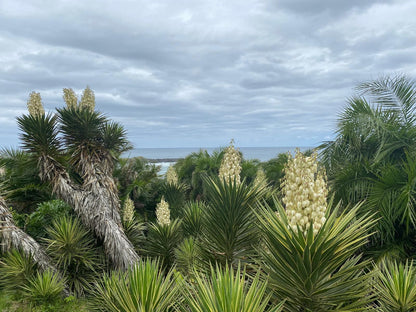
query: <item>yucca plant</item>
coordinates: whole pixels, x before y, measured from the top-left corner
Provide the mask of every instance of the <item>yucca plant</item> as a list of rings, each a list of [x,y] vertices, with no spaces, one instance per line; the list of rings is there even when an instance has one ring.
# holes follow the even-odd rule
[[[202,256],[201,260],[210,263],[218,262],[224,265],[234,265],[241,261],[248,261],[250,257],[256,253],[254,247],[259,241],[259,234],[255,222],[255,217],[252,209],[258,199],[261,198],[261,191],[246,184],[244,180],[240,183],[234,183],[237,181],[231,179],[227,180],[216,177],[210,178],[205,176],[205,180],[207,195],[207,204],[203,211],[202,226],[202,231],[200,237]]]
[[[145,312],[163,312],[170,311],[173,306],[178,303],[178,285],[172,271],[164,272],[157,261],[145,260],[147,261],[141,261],[126,272],[114,272],[109,276],[105,276],[101,282],[97,284],[94,290],[94,296],[92,300],[91,310],[95,311],[124,312],[134,312],[138,311]]]
[[[361,206],[355,206],[346,213],[338,215],[339,205],[333,209],[329,206],[328,210],[333,210],[327,217],[321,228],[316,233],[312,223],[305,232],[290,225],[283,206],[275,198],[274,208],[264,205],[259,215],[260,225],[264,240],[259,251],[262,256],[261,266],[269,276],[269,286],[277,300],[286,300],[285,311],[363,311],[367,309],[367,305],[371,302],[370,289],[372,274],[367,270],[370,265],[370,260],[362,260],[358,252],[366,243],[369,236],[369,231],[376,221],[369,215],[357,217],[357,212]]]
[[[18,295],[20,292],[23,286],[27,284],[29,280],[33,277],[37,270],[37,266],[32,257],[26,255],[22,253],[15,249],[13,249],[3,255],[0,261],[0,288],[4,289],[5,291],[14,295]]]
[[[198,243],[194,237],[191,236],[184,239],[178,246],[175,250],[175,261],[176,269],[185,275],[189,275],[193,274],[193,270],[197,267],[200,267],[198,262],[200,258],[200,247]]]
[[[145,223],[140,220],[141,219],[137,220],[136,217],[134,219],[127,221],[123,221],[123,227],[126,235],[131,242],[135,248],[138,251],[143,248],[143,244],[144,244],[146,238],[144,234],[147,228]]]
[[[181,223],[179,220],[175,220],[169,224],[157,224],[153,223],[149,225],[148,230],[148,235],[147,240],[144,245],[144,253],[149,256],[154,258],[158,258],[162,267],[166,269],[170,269],[174,265],[175,257],[175,248],[181,243],[183,236],[181,228]]]
[[[43,272],[39,272],[28,281],[28,284],[22,287],[24,296],[32,303],[35,305],[44,304],[44,303],[53,304],[62,299],[62,295],[65,287],[65,280],[55,273],[51,272],[49,269]]]
[[[383,260],[378,266],[378,272],[375,286],[377,301],[382,311],[389,312],[395,312],[416,311],[416,273],[414,265],[412,262],[400,263],[390,260]]]
[[[274,312],[281,311],[283,307],[283,302],[276,305],[271,305],[269,301],[271,294],[267,292],[267,287],[266,282],[261,282],[259,273],[253,278],[247,275],[245,270],[241,270],[240,265],[238,265],[235,271],[229,267],[222,268],[217,265],[215,269],[211,266],[211,272],[210,276],[204,275],[194,271],[194,281],[188,287],[183,289],[183,294],[186,299],[183,303],[180,310],[185,312],[236,312],[266,312],[264,311]]]
[[[53,222],[53,226],[47,229],[48,237],[44,240],[47,244],[47,250],[59,268],[66,276],[69,288],[78,296],[83,295],[85,291],[95,279],[103,263],[103,258],[99,251],[95,246],[95,241],[90,232],[82,226],[78,219],[67,216]]]
[[[16,118],[20,129],[23,148],[30,153],[36,159],[41,180],[51,184],[54,193],[60,198],[72,206],[85,225],[102,241],[107,257],[116,267],[125,269],[138,261],[139,257],[131,243],[127,238],[121,226],[120,209],[120,204],[116,185],[112,175],[115,159],[122,152],[127,150],[130,146],[126,138],[126,133],[122,126],[109,120],[102,114],[94,110],[95,100],[92,90],[88,87],[84,90],[81,100],[78,101],[74,91],[70,89],[64,89],[64,97],[67,107],[59,109],[57,115],[45,114],[39,93],[32,93],[28,102],[29,114]],[[75,172],[68,171],[67,167]]]
[[[186,203],[183,210],[182,221],[182,227],[185,238],[187,236],[192,236],[196,237],[202,233],[202,216],[206,207],[205,203],[201,201],[192,201]]]
[[[167,182],[163,183],[162,192],[166,200],[169,204],[170,209],[172,218],[182,217],[183,211],[183,207],[185,202],[187,189],[188,188],[185,184],[181,183],[176,184]]]

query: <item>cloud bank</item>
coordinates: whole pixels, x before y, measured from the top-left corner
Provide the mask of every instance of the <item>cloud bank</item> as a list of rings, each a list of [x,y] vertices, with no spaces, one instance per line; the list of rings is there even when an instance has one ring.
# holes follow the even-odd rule
[[[44,1],[3,0],[0,5],[0,146],[17,146],[19,133],[15,118],[26,111],[26,103],[29,93],[34,90],[41,93],[47,111],[63,105],[62,89],[69,86],[79,93],[88,85],[95,91],[98,109],[127,128],[129,138],[135,147],[192,147],[225,146],[232,137],[238,146],[313,146],[333,137],[337,118],[356,84],[386,74],[404,73],[416,77],[416,18],[416,2],[408,0],[396,1],[349,1],[273,0],[219,1],[215,0],[195,1]]]

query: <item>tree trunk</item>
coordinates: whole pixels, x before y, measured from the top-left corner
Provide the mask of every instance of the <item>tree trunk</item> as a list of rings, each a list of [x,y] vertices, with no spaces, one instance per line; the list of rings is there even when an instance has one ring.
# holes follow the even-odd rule
[[[13,219],[12,215],[7,206],[3,198],[0,196],[0,230],[2,246],[2,250],[5,251],[11,248],[15,248],[23,252],[27,256],[31,256],[33,259],[39,266],[43,270],[51,269],[53,272],[57,272],[56,268],[52,263],[50,259],[46,254],[41,246],[30,236],[22,230],[15,225]]]
[[[54,192],[63,200],[72,206],[85,225],[93,231],[97,237],[103,241],[105,251],[110,260],[117,268],[126,269],[138,262],[140,258],[134,249],[134,247],[125,234],[122,227],[121,222],[118,196],[114,181],[105,172],[100,170],[100,165],[94,163],[85,156],[82,171],[84,182],[81,188],[74,185],[66,171],[53,158],[46,156],[41,156],[39,160],[41,178],[52,183]]]

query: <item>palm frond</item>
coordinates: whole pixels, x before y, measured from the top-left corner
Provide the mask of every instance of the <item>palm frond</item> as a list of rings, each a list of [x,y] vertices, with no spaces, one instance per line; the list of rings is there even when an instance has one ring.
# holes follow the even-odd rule
[[[393,77],[383,77],[376,80],[363,83],[358,86],[358,90],[365,94],[369,95],[378,103],[391,109],[399,111],[402,119],[405,124],[414,124],[415,118],[414,111],[416,107],[416,87],[415,82],[404,75],[397,75]]]

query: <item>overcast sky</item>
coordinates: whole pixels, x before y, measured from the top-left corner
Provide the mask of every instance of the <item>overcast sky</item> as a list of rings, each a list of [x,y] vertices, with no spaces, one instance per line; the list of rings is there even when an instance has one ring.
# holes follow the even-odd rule
[[[227,145],[232,137],[238,146],[314,146],[333,137],[337,118],[357,84],[384,75],[404,73],[411,77],[416,77],[416,0],[380,1],[358,0],[234,0],[116,1],[0,0],[0,147],[18,146],[19,133],[15,118],[25,112],[28,95],[32,91],[40,91],[47,112],[63,106],[62,88],[73,88],[79,95],[88,84],[95,92],[97,109],[125,126],[134,147],[214,147]]]

